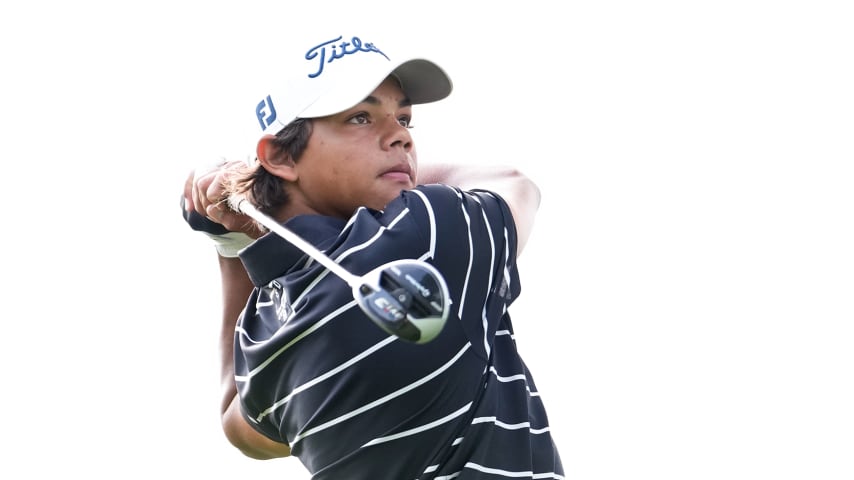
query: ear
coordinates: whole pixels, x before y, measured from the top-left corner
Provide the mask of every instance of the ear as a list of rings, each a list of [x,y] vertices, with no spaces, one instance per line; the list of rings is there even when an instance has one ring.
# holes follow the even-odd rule
[[[263,168],[272,174],[285,180],[291,182],[295,181],[298,177],[293,160],[283,149],[276,145],[273,141],[275,137],[271,135],[264,135],[258,142],[256,148],[256,155]]]

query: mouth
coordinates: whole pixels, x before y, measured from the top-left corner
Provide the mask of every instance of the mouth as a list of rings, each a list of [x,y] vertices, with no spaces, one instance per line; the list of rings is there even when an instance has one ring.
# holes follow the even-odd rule
[[[381,178],[389,179],[395,181],[405,183],[413,183],[412,170],[408,163],[402,163],[382,173]]]

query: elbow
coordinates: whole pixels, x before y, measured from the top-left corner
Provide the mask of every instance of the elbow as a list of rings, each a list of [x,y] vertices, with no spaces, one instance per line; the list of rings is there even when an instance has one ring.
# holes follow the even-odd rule
[[[542,195],[540,188],[533,180],[518,170],[514,170],[508,178],[512,178],[512,187],[508,189],[508,193],[505,199],[510,209],[516,229],[517,239],[516,256],[521,255],[533,229],[535,218],[540,206]]]
[[[530,178],[520,172],[517,174],[521,177],[520,181],[524,184],[524,188],[530,204],[530,208],[536,211],[540,205],[542,195],[539,186]]]
[[[222,416],[222,428],[226,438],[230,444],[239,450],[243,455],[256,460],[266,460],[278,458],[290,456],[290,447],[285,443],[278,442],[266,437],[250,425],[240,412],[240,408],[236,396]]]
[[[237,449],[244,455],[250,458],[257,459],[265,459],[251,444],[248,439],[243,428],[237,425],[237,422],[231,420],[224,416],[223,418],[222,425],[223,433],[230,444]]]
[[[526,208],[535,210],[539,207],[541,199],[541,190],[534,180],[517,167],[507,166],[500,173],[501,178],[503,178],[510,192],[510,196],[514,197],[518,201],[524,203]]]

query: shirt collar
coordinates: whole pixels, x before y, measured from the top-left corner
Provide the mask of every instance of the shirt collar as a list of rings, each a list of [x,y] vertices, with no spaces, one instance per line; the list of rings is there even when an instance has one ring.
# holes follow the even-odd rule
[[[239,255],[253,284],[257,287],[263,286],[286,273],[301,261],[307,254],[274,232],[270,232],[261,237],[240,252]],[[287,220],[283,225],[309,243],[322,250],[332,245],[346,224],[346,220],[318,215],[301,215]]]

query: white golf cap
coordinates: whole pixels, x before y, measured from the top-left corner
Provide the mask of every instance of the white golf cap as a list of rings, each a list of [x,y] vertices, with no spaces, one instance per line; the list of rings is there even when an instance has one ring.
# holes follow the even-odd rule
[[[363,100],[390,75],[397,78],[404,93],[413,104],[423,104],[441,100],[451,93],[452,83],[445,71],[432,61],[422,58],[395,58],[365,37],[337,35],[319,41],[309,42],[298,58],[286,59],[287,76],[255,105],[255,115],[263,133],[274,135],[295,119],[323,117],[349,109]]]

